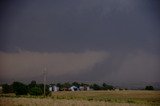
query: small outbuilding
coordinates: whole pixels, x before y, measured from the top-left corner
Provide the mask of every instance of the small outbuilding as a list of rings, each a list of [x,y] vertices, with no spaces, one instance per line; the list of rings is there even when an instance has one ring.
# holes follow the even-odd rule
[[[54,92],[55,92],[59,91],[59,87],[56,86],[56,85],[52,85],[49,87],[49,91]]]
[[[78,91],[79,90],[78,87],[74,86],[71,86],[70,89],[72,91]]]

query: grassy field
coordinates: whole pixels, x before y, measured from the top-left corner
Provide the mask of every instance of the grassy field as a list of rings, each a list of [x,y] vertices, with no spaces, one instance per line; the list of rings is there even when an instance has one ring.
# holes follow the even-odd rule
[[[51,96],[46,98],[40,97],[29,97],[31,96],[16,97],[13,95],[8,97],[4,96],[1,96],[0,99],[0,106],[160,106],[160,91],[132,91],[128,90],[126,91],[89,91],[67,92],[53,92]]]

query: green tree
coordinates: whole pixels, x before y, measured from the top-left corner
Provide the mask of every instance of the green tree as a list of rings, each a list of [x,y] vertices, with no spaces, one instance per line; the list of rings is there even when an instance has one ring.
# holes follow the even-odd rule
[[[57,87],[58,86],[60,91],[67,90],[73,85],[68,82],[64,82],[66,83],[57,83]]]
[[[13,93],[13,89],[12,85],[4,84],[2,86],[2,92],[5,93]]]
[[[30,92],[32,88],[37,87],[36,81],[31,81],[31,82],[28,86],[28,91]]]
[[[68,82],[64,83],[63,86],[64,88],[68,88],[71,87],[71,84]]]
[[[12,86],[13,84],[13,89],[16,95],[27,95],[28,91],[27,86],[24,84],[20,82],[13,82]]]
[[[30,90],[29,94],[32,95],[39,96],[37,95],[42,95],[43,93],[42,89],[39,87],[32,87]]]
[[[153,86],[147,86],[146,85],[145,90],[154,90]]]
[[[60,88],[58,89],[61,91],[63,91],[63,84],[59,83],[55,84],[58,85],[56,86]]]
[[[51,92],[49,90],[49,85],[46,85],[45,94],[45,95],[49,95]],[[37,84],[37,87],[41,89],[44,94],[44,84]]]
[[[111,85],[108,85],[105,83],[102,84],[103,88],[101,89],[106,90],[113,90],[115,88]]]
[[[31,81],[31,82],[28,86],[29,88],[36,87],[37,86],[36,81]]]
[[[73,82],[72,85],[78,87],[81,85],[77,82]]]
[[[81,83],[80,86],[89,86],[89,84],[83,83]]]
[[[101,88],[98,84],[94,84],[90,87],[93,88],[95,90],[101,90]]]

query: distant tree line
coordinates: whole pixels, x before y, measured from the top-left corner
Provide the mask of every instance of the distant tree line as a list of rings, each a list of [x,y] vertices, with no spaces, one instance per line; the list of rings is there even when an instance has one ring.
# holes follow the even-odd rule
[[[39,95],[43,95],[44,87],[44,85],[42,84],[37,84],[36,81],[31,81],[31,83],[27,85],[21,82],[13,82],[11,85],[5,84],[2,85],[2,92],[5,93],[15,93],[17,95],[27,95],[28,94],[38,96]],[[49,95],[50,91],[49,93],[49,87],[50,86],[46,85],[46,89],[45,90],[46,94],[44,95]]]
[[[17,95],[28,95],[26,94],[33,95],[43,95],[44,89],[44,85],[42,84],[37,84],[36,81],[31,81],[30,85],[29,83],[28,85],[21,82],[13,82],[11,85],[7,84],[3,84],[2,87],[2,92],[5,93],[15,93]],[[106,83],[100,84],[102,85],[97,84],[93,83],[95,84],[88,84],[84,83],[72,82],[74,83],[64,82],[66,83],[61,83],[46,85],[46,95],[49,95],[50,94],[49,90],[49,86],[54,85],[55,85],[60,88],[58,89],[61,91],[67,90],[72,86],[76,86],[78,89],[80,86],[89,87],[91,88],[89,89],[98,90],[114,90],[114,87],[111,85],[107,85]]]
[[[29,83],[28,85],[21,82],[13,82],[11,85],[7,84],[3,84],[2,87],[2,92],[5,93],[15,93],[17,95],[36,95],[34,96],[43,95],[44,93],[44,85],[42,84],[37,84],[36,81],[31,81],[30,85]],[[90,89],[97,90],[115,90],[115,87],[111,85],[105,84],[107,83],[99,84],[94,83],[92,84],[81,83],[75,82],[71,83],[67,82],[63,83],[61,83],[46,85],[46,89],[45,90],[46,94],[44,95],[48,95],[50,94],[49,87],[50,86],[56,85],[58,88],[59,86],[59,90],[62,91],[69,89],[71,86],[75,86],[79,88],[81,86],[86,87],[90,87]],[[154,90],[153,86],[147,86],[146,85],[145,90]],[[120,88],[119,90],[121,90]]]

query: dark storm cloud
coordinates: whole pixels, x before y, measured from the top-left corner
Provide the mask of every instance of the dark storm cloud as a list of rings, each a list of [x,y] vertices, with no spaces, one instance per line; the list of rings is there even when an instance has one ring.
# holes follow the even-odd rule
[[[124,82],[127,79],[131,81],[133,80],[128,77],[122,78],[123,74],[127,73],[128,76],[132,75],[140,77],[136,81],[140,80],[144,81],[147,75],[146,71],[153,74],[152,76],[148,76],[149,81],[160,81],[157,77],[159,68],[156,64],[158,64],[159,55],[160,51],[159,43],[160,37],[160,16],[159,12],[160,8],[158,4],[160,4],[159,0],[89,0],[65,0],[61,1],[57,0],[51,1],[35,0],[17,1],[19,0],[11,1],[9,0],[1,2],[0,7],[1,16],[0,19],[0,51],[5,52],[12,52],[25,51],[42,53],[67,53],[82,53],[82,54],[86,51],[92,51],[99,52],[104,51],[110,53],[110,57],[102,62],[94,64],[91,70],[84,69],[78,74],[73,73],[60,75],[61,77],[54,76],[54,79],[51,75],[49,80],[58,80],[58,79],[62,80],[66,79],[71,80],[85,80],[94,81],[100,80],[107,81],[112,79],[113,75],[117,78],[113,80],[118,82],[121,78]],[[150,65],[153,63],[145,63],[145,61],[154,61],[155,65]],[[144,55],[144,58],[140,58],[140,60],[134,60],[134,58],[140,57]],[[141,59],[140,66],[134,64],[139,62]],[[133,57],[129,57],[131,53],[135,55]],[[127,63],[128,67],[124,67]],[[144,53],[139,53],[140,50]],[[1,65],[3,62],[1,60]],[[139,70],[138,72],[135,70]]]
[[[157,26],[156,23],[160,20],[155,20],[152,12],[156,10],[151,8],[155,6],[149,5],[147,1],[143,3],[141,2],[123,0],[121,1],[113,0],[105,1],[107,0],[95,1],[69,1],[71,0],[62,2],[58,1],[50,1],[46,2],[42,1],[26,1],[22,3],[18,1],[10,3],[7,10],[5,10],[5,13],[1,20],[2,22],[1,27],[1,38],[7,43],[5,48],[2,47],[1,49],[7,49],[16,50],[18,46],[18,48],[30,50],[47,51],[77,51],[90,48],[91,49],[108,49],[112,48],[116,49],[118,48],[123,49],[136,48],[153,49],[147,45],[155,46],[156,40],[159,34],[159,23]],[[6,9],[7,7],[3,8]]]

